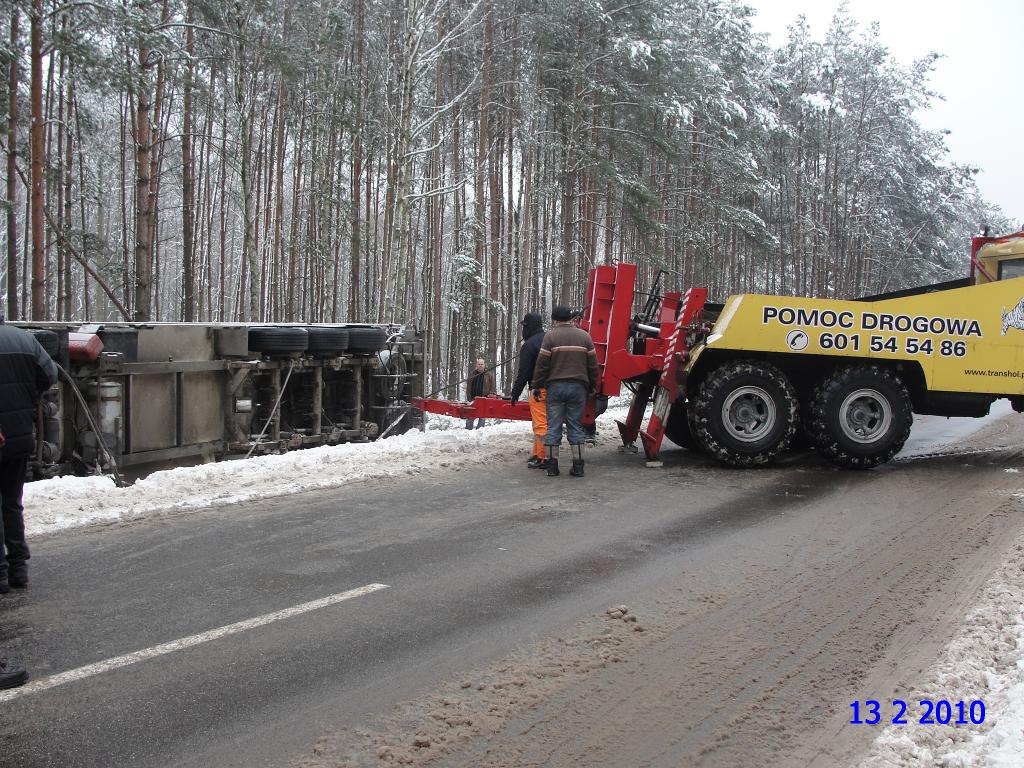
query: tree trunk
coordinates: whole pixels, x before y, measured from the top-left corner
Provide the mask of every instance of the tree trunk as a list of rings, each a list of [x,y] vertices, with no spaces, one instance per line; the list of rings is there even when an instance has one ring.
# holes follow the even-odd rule
[[[8,83],[8,145],[6,189],[7,261],[6,312],[8,318],[13,320],[19,318],[18,305],[18,243],[17,220],[15,209],[16,204],[17,146],[17,120],[19,73],[18,68],[20,53],[19,44],[19,13],[16,7],[11,14],[10,42],[11,58]]]
[[[281,262],[283,257],[282,242],[284,211],[284,165],[286,138],[284,78],[282,76],[278,89],[278,112],[276,158],[274,171],[275,179],[275,207],[273,237],[271,256],[273,267],[274,298],[273,318],[275,322],[282,320],[281,304],[282,292],[280,288]]]
[[[68,72],[68,90],[66,104],[66,124],[61,128],[65,133],[64,188],[64,194],[63,198],[64,206],[62,230],[66,235],[71,232],[73,224],[72,219],[73,141],[73,133],[71,129],[71,115],[75,102],[74,75],[69,63]],[[65,245],[64,250],[63,297],[63,319],[71,320],[74,315],[74,294],[72,288],[72,273],[71,266],[72,260],[68,249]]]
[[[44,12],[42,0],[33,0],[31,16],[31,138],[31,220],[32,242],[32,296],[31,319],[37,321],[46,320],[46,312],[44,286],[45,281],[44,258],[44,198],[43,194],[44,176],[44,139],[45,117],[43,113],[42,82],[43,76],[42,67],[43,61],[42,28]]]
[[[480,96],[477,142],[476,167],[474,173],[474,253],[479,279],[473,281],[468,356],[476,358],[487,344],[487,340],[481,341],[483,300],[480,281],[485,273],[488,235],[486,225],[485,178],[489,148],[491,144],[489,120],[491,95],[493,79],[493,20],[490,0],[485,0],[485,30],[482,69],[483,77]]]
[[[134,255],[135,283],[134,320],[139,321],[151,321],[152,273],[151,247],[152,243],[152,219],[149,168],[149,156],[151,131],[150,122],[151,98],[147,72],[149,65],[149,50],[144,39],[140,38],[138,42],[138,70],[136,93],[136,111],[134,123],[135,157],[135,246]]]
[[[195,252],[194,237],[195,233],[194,218],[194,193],[192,141],[192,93],[194,73],[194,64],[193,60],[194,44],[192,23],[193,19],[193,6],[191,0],[186,4],[186,63],[183,90],[183,118],[181,148],[182,154],[182,290],[183,319],[186,323],[196,321],[195,308],[195,288],[194,265]]]

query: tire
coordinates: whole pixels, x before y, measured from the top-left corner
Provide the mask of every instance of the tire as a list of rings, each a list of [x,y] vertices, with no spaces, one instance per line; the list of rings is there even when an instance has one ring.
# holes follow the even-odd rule
[[[701,384],[692,406],[695,437],[702,447],[723,463],[738,467],[752,467],[767,464],[788,447],[799,423],[799,404],[793,386],[781,371],[769,363],[755,360],[728,362],[710,373]]]
[[[305,328],[308,335],[308,352],[324,355],[338,355],[343,353],[348,349],[349,341],[349,329],[342,327],[309,326]]]
[[[690,425],[687,403],[685,398],[679,398],[671,405],[665,424],[665,436],[679,447],[691,450],[697,450],[699,446]]]
[[[273,326],[271,327],[254,327],[249,329],[248,338],[248,348],[253,351],[271,354],[287,354],[306,351],[309,343],[309,336],[306,329],[298,327]]]
[[[383,328],[367,327],[349,327],[347,330],[349,335],[348,352],[359,355],[367,355],[376,353],[383,349],[388,337],[387,333]]]
[[[912,405],[907,389],[897,375],[878,365],[861,364],[842,368],[821,383],[815,390],[810,409],[812,422],[810,433],[815,436],[817,450],[839,465],[850,468],[867,469],[889,461],[898,453],[908,438],[913,420]]]
[[[58,334],[52,331],[43,329],[26,329],[36,340],[44,350],[51,358],[55,358],[59,355],[60,345]]]

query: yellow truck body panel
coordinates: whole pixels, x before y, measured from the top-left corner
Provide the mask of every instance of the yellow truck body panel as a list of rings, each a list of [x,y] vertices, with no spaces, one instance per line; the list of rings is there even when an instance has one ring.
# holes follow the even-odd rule
[[[751,294],[730,296],[705,343],[694,350],[687,367],[691,371],[705,351],[715,349],[895,361],[912,361],[920,364],[928,390],[1001,395],[1024,395],[1024,278],[1015,278],[947,290],[870,302],[833,300]]]

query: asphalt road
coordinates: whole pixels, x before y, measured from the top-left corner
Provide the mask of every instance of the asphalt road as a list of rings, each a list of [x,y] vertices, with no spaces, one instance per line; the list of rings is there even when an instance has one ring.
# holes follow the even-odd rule
[[[616,452],[610,439],[591,454],[587,479],[549,479],[510,460],[482,470],[448,471],[173,517],[61,534],[34,542],[30,590],[0,598],[0,649],[25,661],[36,681],[375,583],[386,588],[106,671],[0,702],[0,765],[23,768],[50,766],[235,766],[383,764],[398,757],[447,765],[838,765],[858,755],[870,734],[843,726],[852,699],[881,698],[909,682],[938,653],[984,578],[1024,525],[1015,493],[1024,428],[1005,416],[968,439],[958,423],[936,420],[916,426],[911,454],[945,445],[1011,448],[898,462],[871,472],[842,472],[802,454],[766,471],[731,471],[680,450],[667,450],[662,469],[644,469],[641,459]],[[627,603],[645,631],[606,616],[605,607]],[[438,705],[466,713],[465,722],[437,717]],[[514,681],[517,694],[507,695],[502,675]]]

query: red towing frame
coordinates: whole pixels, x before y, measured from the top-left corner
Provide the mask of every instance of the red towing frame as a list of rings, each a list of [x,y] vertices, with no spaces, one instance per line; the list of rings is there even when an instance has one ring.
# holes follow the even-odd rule
[[[669,291],[661,297],[654,323],[645,325],[632,316],[635,293],[636,266],[628,262],[611,266],[598,266],[591,270],[587,285],[586,304],[579,326],[590,333],[596,348],[599,370],[598,394],[610,397],[619,395],[624,383],[635,393],[625,422],[617,422],[624,446],[635,449],[636,439],[640,437],[648,462],[656,461],[663,441],[669,409],[678,396],[682,373],[688,354],[688,331],[699,324],[708,291],[703,288],[692,288],[685,295]],[[417,398],[412,404],[423,411],[466,419],[486,418],[516,420],[531,420],[528,402],[513,403],[507,398],[491,396],[464,402]],[[590,425],[595,420],[595,400],[590,398],[582,421]],[[644,412],[653,397],[654,407],[646,429],[641,429]],[[631,351],[628,344],[631,338],[635,341]]]

